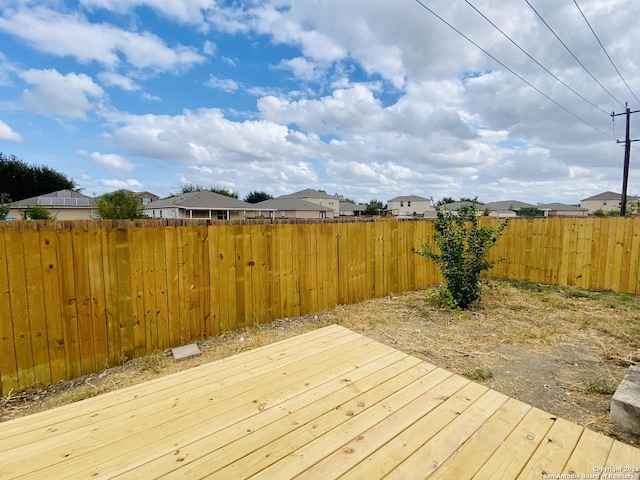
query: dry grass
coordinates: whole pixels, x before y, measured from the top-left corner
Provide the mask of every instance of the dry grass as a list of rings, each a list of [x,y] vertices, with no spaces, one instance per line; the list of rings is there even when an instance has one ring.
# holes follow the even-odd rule
[[[554,414],[560,415],[602,433],[613,435],[608,426],[609,400],[630,365],[640,360],[640,297],[628,295],[525,283],[490,281],[486,285],[482,304],[464,312],[439,307],[428,291],[417,291],[335,308],[309,316],[281,320],[267,325],[257,325],[199,342],[203,356],[183,362],[175,362],[168,354],[158,353],[88,377],[0,399],[0,420],[6,420],[118,389],[297,335],[330,324],[338,324],[481,383]],[[634,444],[634,439],[617,436],[621,440]]]

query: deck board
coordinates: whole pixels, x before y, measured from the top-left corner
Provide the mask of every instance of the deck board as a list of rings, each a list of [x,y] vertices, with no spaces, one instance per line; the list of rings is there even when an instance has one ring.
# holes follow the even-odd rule
[[[358,334],[334,325],[211,363],[83,401],[0,424],[0,479],[27,478],[202,478],[325,479],[338,478],[541,479],[545,475],[593,474],[596,469],[640,468],[640,450],[578,426]]]

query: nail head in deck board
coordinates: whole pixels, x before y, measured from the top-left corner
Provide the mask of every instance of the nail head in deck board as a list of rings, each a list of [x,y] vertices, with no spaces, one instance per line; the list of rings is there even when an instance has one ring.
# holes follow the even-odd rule
[[[172,348],[172,354],[175,360],[185,360],[196,357],[201,355],[201,353],[197,345],[198,344],[191,344],[179,347]]]

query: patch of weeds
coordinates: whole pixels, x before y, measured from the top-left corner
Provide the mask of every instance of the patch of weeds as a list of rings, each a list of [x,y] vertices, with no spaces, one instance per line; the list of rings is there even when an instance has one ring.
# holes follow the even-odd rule
[[[74,388],[69,390],[67,394],[65,395],[69,403],[73,403],[93,397],[97,394],[96,389],[88,385],[82,386],[78,388]]]
[[[526,292],[540,293],[553,292],[557,287],[553,285],[549,285],[531,282],[524,281],[510,280],[505,280],[505,284],[506,283],[521,291]]]
[[[138,364],[140,371],[150,371],[156,374],[160,372],[163,365],[163,358],[160,353],[156,353],[148,356],[143,357],[138,360]]]
[[[581,299],[579,298],[589,299],[593,299],[594,297],[593,293],[589,291],[581,289],[563,289],[564,291],[563,292],[566,297],[570,298],[574,298]]]
[[[584,382],[583,391],[588,394],[601,395],[612,395],[616,392],[616,387],[608,384],[600,379],[591,380]]]
[[[429,302],[433,305],[439,308],[446,308],[452,310],[459,310],[457,303],[450,291],[445,287],[440,287],[438,288],[431,289],[426,292],[426,297]]]
[[[493,372],[485,369],[478,368],[476,369],[469,370],[463,373],[463,376],[468,379],[474,381],[484,381],[493,378]]]

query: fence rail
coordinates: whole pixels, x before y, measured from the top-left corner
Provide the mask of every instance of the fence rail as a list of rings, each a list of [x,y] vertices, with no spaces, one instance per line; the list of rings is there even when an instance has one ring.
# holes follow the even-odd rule
[[[410,252],[433,233],[432,221],[320,222],[270,223],[266,222],[222,223],[145,220],[130,222],[96,221],[70,222],[0,222],[0,394],[81,376],[121,362],[244,326],[320,311],[328,308],[433,285],[442,280],[432,262]],[[498,277],[636,293],[640,292],[638,269],[640,249],[640,218],[586,219],[513,219],[491,255],[506,258],[489,273]],[[486,218],[482,224],[498,225],[499,220]]]

